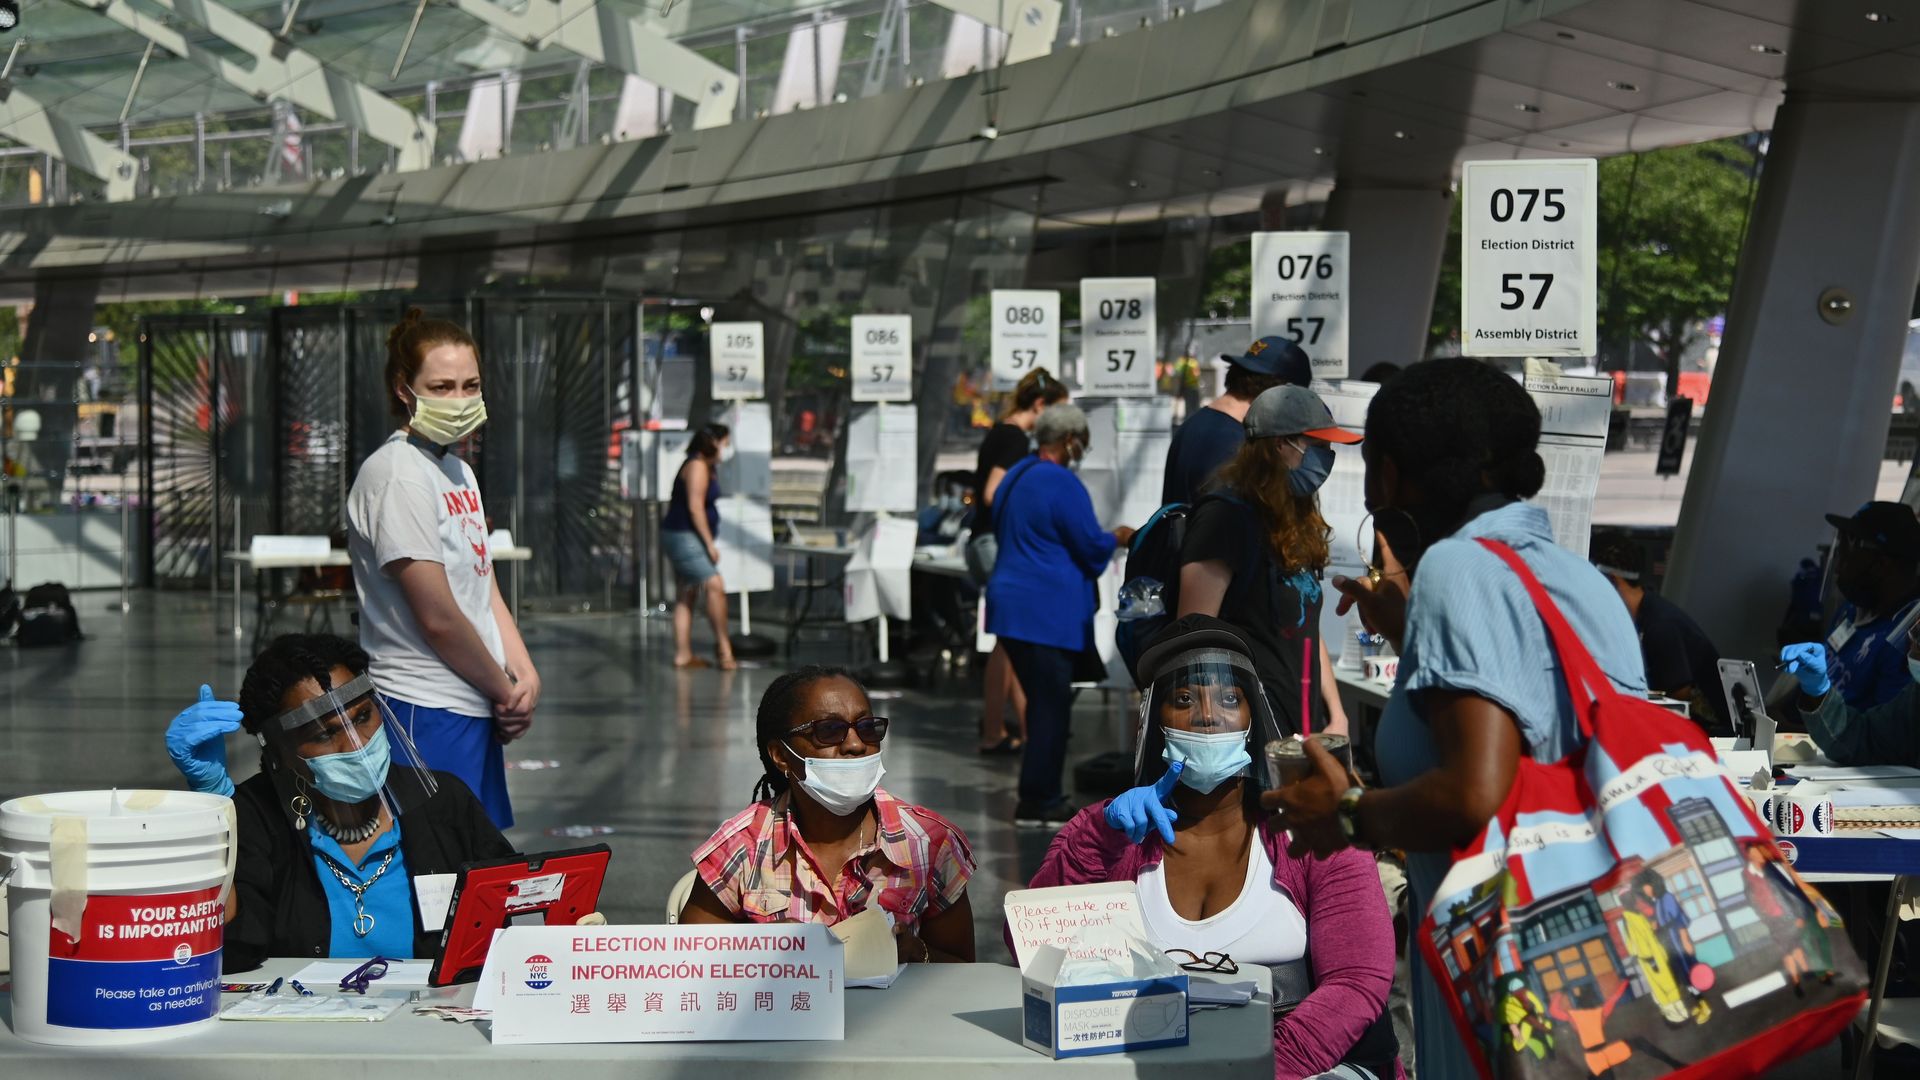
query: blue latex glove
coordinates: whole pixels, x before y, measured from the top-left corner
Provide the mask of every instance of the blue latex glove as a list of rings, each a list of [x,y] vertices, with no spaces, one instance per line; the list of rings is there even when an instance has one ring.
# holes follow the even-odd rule
[[[197,702],[181,712],[169,725],[165,738],[167,751],[194,791],[232,798],[235,788],[227,770],[224,735],[240,728],[242,713],[238,704],[216,699],[210,686],[202,684]]]
[[[1817,698],[1825,695],[1832,687],[1828,666],[1828,651],[1823,643],[1802,643],[1785,646],[1781,651],[1780,658],[1783,668],[1794,675],[1798,681],[1801,689],[1807,696]]]
[[[1109,826],[1124,833],[1135,844],[1143,842],[1150,828],[1156,829],[1167,844],[1175,843],[1173,824],[1177,817],[1177,810],[1167,803],[1184,769],[1184,762],[1170,763],[1162,778],[1153,785],[1131,789],[1114,798],[1107,806],[1104,817]]]

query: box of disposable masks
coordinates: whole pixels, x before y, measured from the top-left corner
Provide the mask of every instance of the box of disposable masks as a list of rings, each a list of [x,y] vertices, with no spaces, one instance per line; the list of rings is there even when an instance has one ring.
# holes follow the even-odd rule
[[[1187,1045],[1189,979],[1169,957],[1148,943],[1132,881],[1016,891],[1005,897],[1007,925],[1022,975],[1023,1042],[1030,1048],[1056,1059]]]
[[[1188,1044],[1188,976],[1164,955],[1141,942],[1125,959],[1070,959],[1067,952],[1050,945],[1038,947],[1022,971],[1023,1043],[1031,1049],[1057,1059],[1181,1046]]]

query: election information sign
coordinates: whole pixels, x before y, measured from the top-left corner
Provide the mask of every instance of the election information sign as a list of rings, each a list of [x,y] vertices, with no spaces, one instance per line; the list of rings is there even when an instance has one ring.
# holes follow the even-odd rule
[[[511,926],[494,938],[475,998],[475,1007],[493,1010],[493,1043],[552,1043],[793,1040],[838,1040],[844,1037],[844,947],[822,923],[757,926]]]
[[[1083,278],[1080,295],[1082,359],[1080,369],[1081,394],[1097,397],[1153,397],[1156,387],[1157,339],[1155,305],[1156,283],[1154,278]]]
[[[1593,159],[1466,162],[1462,182],[1462,351],[1469,356],[1591,356],[1596,350],[1597,163]]]
[[[851,320],[850,381],[852,400],[859,402],[904,402],[912,399],[912,321],[910,315],[854,315]]]
[[[1019,380],[1036,367],[1043,367],[1056,376],[1059,372],[1059,293],[1051,290],[993,290],[990,298],[991,328],[991,370],[994,390],[1011,390]]]
[[[1252,337],[1285,336],[1296,342],[1311,360],[1314,380],[1345,378],[1349,369],[1349,234],[1345,232],[1254,232],[1252,239]]]
[[[761,322],[712,323],[710,327],[711,395],[715,400],[743,400],[763,397],[765,389],[764,329]]]

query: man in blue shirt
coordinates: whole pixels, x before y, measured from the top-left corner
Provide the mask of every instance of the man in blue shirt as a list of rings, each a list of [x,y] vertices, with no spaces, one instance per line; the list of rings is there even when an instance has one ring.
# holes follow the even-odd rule
[[[1827,636],[1832,681],[1847,705],[1863,710],[1889,701],[1914,680],[1906,665],[1905,623],[1920,599],[1920,520],[1909,506],[1895,502],[1869,502],[1850,518],[1827,514],[1839,534],[1833,555],[1834,581],[1846,603],[1839,609]]]
[[[1163,482],[1162,504],[1194,502],[1216,471],[1236,454],[1245,439],[1244,420],[1255,398],[1267,389],[1288,383],[1305,387],[1312,381],[1311,361],[1296,343],[1286,337],[1268,336],[1253,343],[1241,357],[1222,356],[1228,363],[1224,394],[1187,417],[1175,432],[1169,446]]]

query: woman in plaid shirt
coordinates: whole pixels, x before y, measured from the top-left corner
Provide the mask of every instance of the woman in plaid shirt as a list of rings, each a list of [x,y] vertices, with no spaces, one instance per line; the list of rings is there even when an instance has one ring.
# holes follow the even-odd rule
[[[864,687],[843,669],[809,666],[779,677],[764,695],[757,714],[756,743],[765,772],[755,789],[755,802],[728,821],[692,855],[698,877],[680,920],[685,923],[841,922],[877,903],[893,924],[900,962],[974,962],[973,918],[965,888],[975,866],[965,835],[936,812],[904,802],[878,787],[888,719],[874,716]]]

